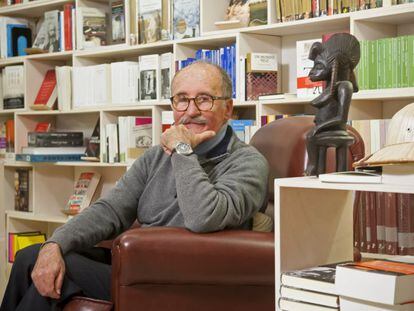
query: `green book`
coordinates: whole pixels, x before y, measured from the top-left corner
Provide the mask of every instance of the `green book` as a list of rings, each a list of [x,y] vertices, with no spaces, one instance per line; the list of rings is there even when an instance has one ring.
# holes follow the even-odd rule
[[[377,58],[377,50],[378,40],[373,40],[375,41],[369,41],[368,52],[369,62],[368,66],[369,70],[369,89],[377,89],[377,80],[378,72],[377,67],[378,69]]]
[[[398,63],[399,63],[398,58],[399,60],[399,49],[398,38],[392,38],[391,41],[392,41],[391,46],[392,44],[392,52],[391,56],[392,62],[392,83],[391,87],[394,88],[398,88],[399,86]]]
[[[386,76],[385,69],[385,39],[381,39],[377,40],[377,66],[378,70],[377,79],[377,89],[381,89],[385,88],[385,74]]]
[[[409,35],[407,39],[407,55],[408,61],[407,66],[408,86],[410,87],[414,87],[414,41],[414,37],[413,35]]]
[[[392,76],[393,56],[394,58],[392,51],[392,38],[388,38],[384,40],[385,44],[385,56],[384,60],[385,64],[385,78],[384,80],[385,86],[383,87],[388,88],[392,88]]]

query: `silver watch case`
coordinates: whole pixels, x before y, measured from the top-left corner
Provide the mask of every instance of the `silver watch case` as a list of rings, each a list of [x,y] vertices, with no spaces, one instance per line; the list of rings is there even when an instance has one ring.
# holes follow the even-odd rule
[[[182,142],[178,142],[175,146],[174,150],[179,154],[182,155],[189,155],[193,153],[193,150],[189,144]]]

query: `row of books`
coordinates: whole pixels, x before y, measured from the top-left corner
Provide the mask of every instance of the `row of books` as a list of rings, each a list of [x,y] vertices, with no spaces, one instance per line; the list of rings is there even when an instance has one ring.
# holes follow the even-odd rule
[[[276,0],[276,11],[277,21],[282,22],[290,21],[337,14],[382,7],[383,3],[383,0],[292,0]]]
[[[354,207],[354,245],[363,252],[396,255],[414,255],[414,197],[412,194],[372,192],[356,192]]]
[[[282,273],[278,304],[281,310],[330,310],[353,311],[386,310],[391,311],[395,310],[404,311],[414,310],[414,281],[414,264],[383,260],[364,260],[359,262],[350,262],[329,264]]]
[[[120,116],[117,123],[106,124],[103,129],[104,133],[101,133],[101,137],[103,154],[103,162],[112,163],[122,162],[130,165],[152,145],[152,117],[134,116],[130,116],[122,117]]]
[[[197,50],[194,57],[191,57],[184,60],[177,61],[176,66],[177,71],[187,66],[196,61],[201,60],[214,64],[219,66],[225,70],[229,76],[231,80],[233,85],[232,92],[232,97],[235,98],[236,96],[236,44],[231,44],[233,45],[222,47],[222,48],[210,50],[211,49],[201,49]]]
[[[83,108],[93,106],[112,105],[126,105],[135,104],[141,101],[151,101],[169,98],[173,71],[173,57],[172,53],[165,53],[161,55],[156,54],[139,56],[139,62],[133,62],[131,61],[72,68],[72,108]],[[65,79],[67,84],[61,87],[67,90],[70,86],[70,78]]]
[[[232,128],[236,135],[239,139],[247,144],[248,144],[255,133],[259,128],[260,127],[256,125],[256,120],[238,119],[233,119],[229,121],[229,124]]]
[[[360,41],[361,47],[361,59],[357,69],[357,78],[360,89],[376,89],[389,88],[414,87],[414,35],[409,36],[402,36],[391,38],[385,38],[371,41],[365,40]]]

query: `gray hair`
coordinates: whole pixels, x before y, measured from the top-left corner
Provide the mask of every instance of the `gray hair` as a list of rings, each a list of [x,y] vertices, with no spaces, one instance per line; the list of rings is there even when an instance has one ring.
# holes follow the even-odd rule
[[[175,80],[178,75],[182,72],[193,66],[201,65],[204,66],[210,66],[216,69],[219,73],[221,77],[222,87],[221,85],[222,92],[221,96],[229,98],[232,98],[232,82],[229,76],[225,70],[219,66],[203,60],[199,60],[185,67],[179,71],[175,73],[174,77],[171,83],[171,86],[173,86]]]

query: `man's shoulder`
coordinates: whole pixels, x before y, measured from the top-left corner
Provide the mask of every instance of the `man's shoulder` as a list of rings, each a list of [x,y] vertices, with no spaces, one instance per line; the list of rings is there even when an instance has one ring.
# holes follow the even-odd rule
[[[240,140],[234,135],[233,139],[233,143],[231,147],[231,152],[230,152],[234,157],[239,158],[242,160],[244,159],[255,160],[265,163],[267,166],[267,161],[265,157],[253,146],[245,143]]]

